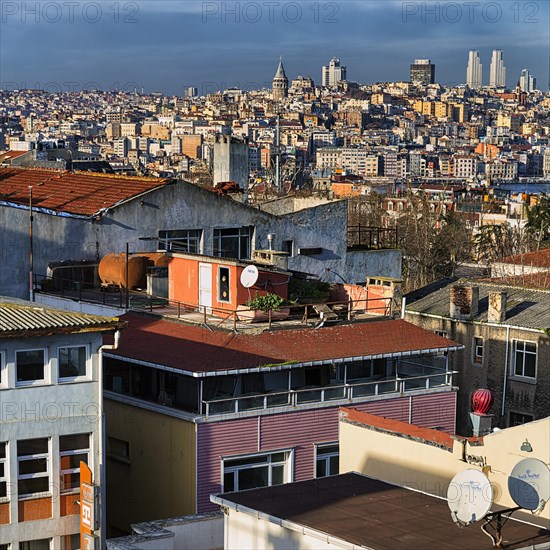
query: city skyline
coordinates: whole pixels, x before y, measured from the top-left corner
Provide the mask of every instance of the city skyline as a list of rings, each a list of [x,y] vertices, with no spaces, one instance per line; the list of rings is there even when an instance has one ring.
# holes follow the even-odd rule
[[[428,57],[437,67],[437,81],[444,85],[465,83],[465,67],[469,49],[478,50],[487,67],[492,50],[500,49],[505,52],[509,86],[514,86],[523,68],[529,67],[543,90],[548,87],[548,4],[542,1],[532,2],[534,13],[502,9],[498,21],[491,22],[483,1],[470,22],[467,12],[462,13],[458,22],[451,24],[449,12],[433,14],[434,4],[405,2],[338,2],[332,15],[328,4],[304,6],[297,21],[288,4],[285,14],[273,11],[271,23],[267,12],[255,23],[250,22],[253,13],[240,13],[238,23],[230,13],[221,13],[219,2],[161,2],[155,4],[145,1],[127,5],[139,8],[135,14],[103,10],[100,20],[93,24],[76,11],[71,23],[61,9],[59,22],[52,23],[19,13],[2,13],[0,47],[0,83],[4,90],[53,83],[64,90],[85,88],[88,83],[98,84],[101,89],[141,89],[179,95],[188,86],[220,88],[237,86],[250,88],[265,87],[271,82],[278,58],[282,54],[288,79],[309,75],[319,84],[321,67],[337,56],[348,69],[348,81],[373,82],[407,80],[411,59]]]

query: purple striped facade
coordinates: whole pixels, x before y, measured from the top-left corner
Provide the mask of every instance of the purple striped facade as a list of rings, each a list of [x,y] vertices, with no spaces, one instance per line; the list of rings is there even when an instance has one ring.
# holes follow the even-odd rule
[[[315,444],[338,441],[338,418],[339,406],[292,412],[278,413],[246,418],[206,422],[197,424],[197,514],[217,509],[209,500],[210,494],[221,493],[222,469],[222,458],[249,453],[266,452],[282,449],[294,449],[293,482],[314,478]],[[434,427],[455,434],[456,402],[456,391],[441,392],[392,398],[352,405],[358,410],[425,427]]]

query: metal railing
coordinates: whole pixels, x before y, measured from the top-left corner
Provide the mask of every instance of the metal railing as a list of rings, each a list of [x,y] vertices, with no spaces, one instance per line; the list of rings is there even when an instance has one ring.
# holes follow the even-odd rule
[[[323,321],[347,321],[352,322],[361,314],[387,317],[391,315],[392,297],[382,297],[341,300],[333,302],[319,302],[319,304],[293,304],[264,312],[260,312],[241,306],[238,310],[192,304],[122,288],[108,287],[98,287],[92,283],[80,280],[34,274],[34,288],[36,293],[48,294],[91,304],[99,304],[119,309],[154,312],[183,319],[187,316],[193,316],[194,320],[212,328],[230,328],[236,332],[258,315],[262,315],[270,328],[272,323],[288,319],[296,321],[300,324],[307,325],[313,323],[318,326]],[[330,309],[330,318],[319,313],[316,308],[320,303]],[[281,319],[280,312],[288,309],[288,315]]]
[[[397,377],[393,379],[329,386],[293,390],[212,400],[204,400],[202,409],[207,417],[225,414],[234,414],[254,410],[265,410],[280,407],[297,407],[304,404],[313,403],[328,403],[334,401],[352,401],[362,400],[367,397],[374,397],[387,394],[404,394],[408,392],[433,389],[452,386],[452,377],[458,371],[445,371],[427,375],[408,377]]]
[[[388,228],[369,226],[360,224],[348,226],[348,248],[353,249],[355,248],[360,249],[376,250],[383,249],[393,249],[398,247],[398,233],[397,228]]]

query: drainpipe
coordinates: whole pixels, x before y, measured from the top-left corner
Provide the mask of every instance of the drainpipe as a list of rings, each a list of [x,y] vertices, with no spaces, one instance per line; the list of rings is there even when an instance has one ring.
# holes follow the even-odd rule
[[[101,511],[100,516],[101,520],[100,527],[100,548],[106,548],[106,502],[105,493],[106,485],[105,462],[106,437],[105,422],[105,417],[103,403],[103,352],[106,350],[117,350],[120,340],[120,331],[116,330],[114,337],[114,343],[110,345],[101,345],[98,351],[99,359],[98,392],[98,401],[100,409],[101,419],[101,436],[99,439],[100,475],[100,501]]]
[[[406,307],[406,297],[404,297],[402,298],[401,311],[401,319],[405,319]]]
[[[509,343],[510,327],[508,324],[506,327],[506,344],[505,363],[503,385],[502,403],[501,412],[501,424],[504,418],[505,408],[505,403],[507,383],[507,377],[509,358]]]

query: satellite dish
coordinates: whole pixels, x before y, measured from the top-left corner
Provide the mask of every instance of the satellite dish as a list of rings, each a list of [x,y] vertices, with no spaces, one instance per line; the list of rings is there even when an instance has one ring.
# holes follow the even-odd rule
[[[467,469],[455,475],[451,481],[447,493],[447,499],[453,520],[462,525],[467,525],[483,519],[491,507],[493,498],[493,490],[489,480],[481,471],[471,469]]]
[[[240,281],[243,287],[248,288],[252,287],[258,280],[259,274],[257,267],[253,265],[249,265],[241,272]]]
[[[519,507],[536,512],[541,512],[550,497],[550,472],[546,464],[537,459],[531,458],[526,458],[517,463],[513,469],[508,479],[508,487],[510,495],[514,501]]]

